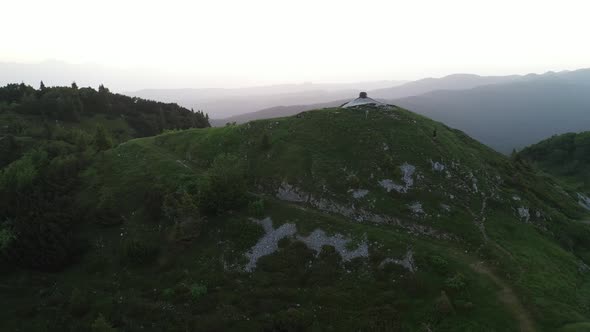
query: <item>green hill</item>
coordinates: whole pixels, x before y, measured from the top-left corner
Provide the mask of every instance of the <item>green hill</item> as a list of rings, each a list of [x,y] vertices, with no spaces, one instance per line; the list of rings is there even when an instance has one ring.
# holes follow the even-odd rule
[[[557,135],[530,146],[522,150],[519,154],[522,158],[530,161],[547,173],[554,175],[563,179],[571,185],[580,190],[590,193],[590,132],[583,132],[581,133],[569,133],[561,135]]]
[[[28,202],[16,199],[4,205],[5,219],[0,238],[4,261],[0,285],[3,289],[2,318],[9,330],[87,330],[93,325],[109,325],[124,331],[304,331],[525,331],[569,329],[586,326],[590,320],[589,226],[581,222],[588,213],[577,202],[576,193],[547,176],[539,177],[529,164],[508,159],[456,130],[397,107],[365,107],[350,109],[330,109],[306,112],[287,118],[254,121],[243,125],[166,132],[157,136],[134,139],[88,157],[68,191],[68,215],[33,213],[39,186],[56,187],[56,165],[45,156],[30,153],[7,166],[0,177],[0,193],[5,200],[28,196]]]

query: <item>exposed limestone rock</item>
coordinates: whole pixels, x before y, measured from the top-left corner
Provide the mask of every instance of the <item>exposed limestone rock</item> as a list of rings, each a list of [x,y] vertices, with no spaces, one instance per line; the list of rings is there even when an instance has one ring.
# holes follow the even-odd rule
[[[521,219],[524,219],[525,222],[529,222],[530,220],[530,215],[529,208],[524,207],[520,207],[516,209]]]
[[[432,169],[435,171],[437,171],[441,172],[445,170],[445,165],[439,162],[434,162],[431,160]]]
[[[282,225],[275,230],[272,225],[272,221],[269,217],[261,220],[254,220],[254,222],[260,225],[264,228],[265,234],[245,255],[249,260],[244,269],[245,271],[250,272],[255,268],[259,258],[272,254],[278,250],[278,243],[281,239],[292,236],[297,232],[295,224],[288,223]]]
[[[356,189],[358,190],[353,190],[352,193],[353,198],[358,199],[365,197],[369,192],[368,190],[362,189]]]
[[[366,239],[358,245],[356,249],[350,251],[347,247],[352,240],[340,234],[337,234],[333,236],[328,236],[322,229],[317,229],[308,236],[307,237],[297,236],[297,239],[305,243],[307,247],[313,250],[318,254],[321,252],[323,246],[326,245],[333,246],[342,258],[342,260],[346,262],[358,257],[369,257],[368,245]]]
[[[400,265],[407,269],[409,271],[413,273],[417,271],[418,269],[415,263],[413,256],[413,252],[410,248],[410,250],[408,250],[404,258],[403,259],[399,259],[387,258],[382,261],[379,266],[379,268],[383,268],[385,265],[390,264],[395,264]]]
[[[404,185],[397,184],[389,179],[385,179],[378,182],[380,186],[384,188],[388,192],[394,190],[400,193],[407,193],[409,189],[413,186],[414,182],[412,177],[415,171],[415,166],[406,163],[399,167],[402,172],[402,178],[401,178],[404,183]]]
[[[317,198],[294,186],[282,182],[276,197],[282,200],[291,202],[300,203],[304,202],[321,211],[326,212],[339,214],[345,217],[358,222],[365,222],[380,223],[395,225],[404,229],[410,234],[421,235],[425,235],[441,239],[455,239],[452,235],[439,231],[431,227],[414,223],[404,222],[393,216],[382,215],[371,212],[361,208],[357,208],[341,204],[333,200],[325,198]],[[306,201],[305,197],[309,197]]]
[[[277,198],[285,201],[294,202],[307,202],[307,195],[301,192],[295,187],[285,182],[283,182],[279,188],[276,195]]]
[[[580,193],[577,193],[579,201],[578,202],[581,206],[588,210],[590,210],[590,198]]]
[[[410,205],[409,206],[414,215],[422,215],[425,213],[423,209],[422,204],[419,202],[415,202]]]

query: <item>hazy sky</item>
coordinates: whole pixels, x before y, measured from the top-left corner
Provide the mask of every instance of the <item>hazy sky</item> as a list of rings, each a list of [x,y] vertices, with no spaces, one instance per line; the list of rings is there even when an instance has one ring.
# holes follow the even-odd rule
[[[195,77],[194,85],[225,86],[309,81],[328,82],[391,79],[413,79],[459,72],[470,72],[482,74],[511,74],[590,67],[590,45],[588,41],[590,1],[495,0],[491,1],[463,0],[414,0],[394,1],[360,0],[356,1],[300,0],[287,1],[275,0],[140,1],[124,0],[83,1],[79,0],[2,0],[0,62],[36,62],[53,59],[74,63],[88,63],[164,74],[168,77],[183,76]]]

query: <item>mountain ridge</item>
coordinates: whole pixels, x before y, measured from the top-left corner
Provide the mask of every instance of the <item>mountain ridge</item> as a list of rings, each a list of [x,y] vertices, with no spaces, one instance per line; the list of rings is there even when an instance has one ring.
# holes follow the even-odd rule
[[[395,99],[375,98],[381,101],[401,106],[443,122],[466,132],[482,142],[491,146],[506,155],[514,149],[520,149],[552,135],[572,131],[583,131],[590,127],[590,123],[584,111],[590,107],[590,103],[585,92],[590,84],[590,70],[583,69],[575,71],[554,73],[550,72],[542,75],[530,75],[511,82],[478,86],[465,90],[436,90],[421,95]],[[212,120],[213,125],[222,125],[234,122],[242,123],[246,121],[267,117],[286,116],[313,109],[337,106],[353,98],[354,94],[347,100],[340,100],[319,104],[276,107],[220,120]],[[374,97],[370,92],[369,96]]]

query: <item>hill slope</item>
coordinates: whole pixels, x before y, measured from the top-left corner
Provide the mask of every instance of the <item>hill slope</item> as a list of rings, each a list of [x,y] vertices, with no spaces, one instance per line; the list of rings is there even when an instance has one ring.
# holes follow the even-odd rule
[[[538,167],[548,173],[563,179],[573,187],[586,193],[590,193],[590,132],[584,132],[580,133],[569,133],[555,136],[528,147],[519,152],[519,157],[531,161]]]
[[[10,286],[1,315],[13,328],[30,329],[49,326],[58,330],[88,328],[101,312],[109,323],[125,330],[364,330],[491,330],[512,331],[551,330],[589,321],[590,276],[585,263],[590,262],[589,227],[574,220],[586,217],[569,188],[558,186],[550,177],[540,178],[526,164],[514,162],[445,125],[395,107],[362,107],[354,109],[330,109],[303,113],[295,117],[256,121],[244,125],[170,132],[154,137],[131,140],[99,155],[83,174],[76,201],[82,221],[73,226],[75,236],[91,244],[76,264],[58,274],[45,275],[5,268],[1,282]],[[35,287],[21,280],[31,273]],[[7,317],[29,317],[15,322]]]

